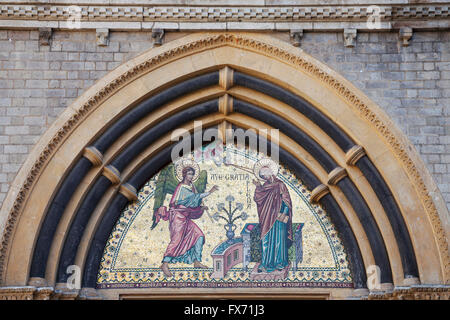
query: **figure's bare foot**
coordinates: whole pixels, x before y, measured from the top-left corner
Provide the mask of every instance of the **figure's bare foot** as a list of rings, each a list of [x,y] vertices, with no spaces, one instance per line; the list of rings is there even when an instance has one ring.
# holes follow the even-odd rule
[[[197,268],[208,268],[207,266],[203,264],[198,261],[195,261],[194,263],[194,267]]]
[[[164,262],[160,267],[167,278],[168,277],[172,277],[173,275],[168,266],[168,263],[166,262]]]

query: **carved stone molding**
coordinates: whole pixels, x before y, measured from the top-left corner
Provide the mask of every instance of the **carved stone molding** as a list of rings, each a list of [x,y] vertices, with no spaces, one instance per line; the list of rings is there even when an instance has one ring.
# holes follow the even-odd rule
[[[78,297],[80,290],[76,289],[69,289],[66,283],[57,283],[54,290],[53,299],[58,300],[74,300]]]
[[[319,185],[315,188],[312,190],[311,195],[310,201],[313,203],[317,203],[321,198],[330,192],[330,191],[327,185],[322,184],[320,185]]]
[[[219,98],[219,112],[225,115],[225,116],[233,112],[233,97],[227,94],[226,94]]]
[[[409,41],[411,38],[413,34],[413,29],[408,27],[404,27],[399,29],[399,37],[402,44],[402,46],[409,46]]]
[[[65,290],[57,289],[55,290],[51,287],[47,287],[37,288],[33,286],[19,286],[15,287],[0,287],[0,300],[69,300],[81,299],[90,300],[101,300],[104,298],[93,288],[84,288],[80,290]]]
[[[0,300],[33,300],[34,294],[35,290],[36,292],[36,287],[30,286],[25,286],[23,287],[0,287]]]
[[[227,142],[232,140],[233,131],[232,128],[232,124],[226,121],[222,121],[218,126],[219,135],[219,139],[223,142],[224,146]]]
[[[39,28],[39,45],[42,46],[48,46],[50,45],[50,41],[52,34],[52,28]]]
[[[10,247],[13,231],[34,183],[40,175],[43,169],[64,140],[87,115],[120,88],[126,84],[161,65],[183,56],[226,45],[245,49],[278,59],[310,75],[335,92],[363,119],[376,130],[379,135],[389,146],[398,160],[404,168],[416,190],[433,227],[433,232],[441,255],[444,268],[444,279],[450,279],[450,258],[446,235],[441,222],[438,211],[427,184],[421,171],[416,165],[418,160],[411,156],[408,147],[398,135],[397,131],[393,130],[394,126],[389,119],[381,116],[374,110],[373,106],[351,88],[346,82],[301,54],[292,52],[271,44],[265,40],[255,39],[248,35],[237,33],[216,33],[214,34],[200,35],[189,42],[159,53],[127,70],[108,83],[76,108],[72,116],[59,128],[57,132],[41,150],[34,163],[28,171],[19,190],[13,195],[15,200],[11,201],[10,212],[6,222],[2,241],[0,245],[0,280],[4,278],[5,264],[6,258]]]
[[[120,173],[116,168],[111,165],[109,165],[103,168],[103,175],[110,180],[113,184],[117,184],[120,183],[121,180]]]
[[[149,6],[138,3],[125,6],[111,5],[107,2],[103,5],[78,5],[80,21],[109,21],[113,20],[122,21],[196,21],[207,22],[240,21],[338,21],[366,21],[373,14],[368,5],[358,5],[342,6],[338,5],[320,6],[315,5],[303,6],[270,6],[265,7],[247,6],[218,6],[214,7],[202,6],[194,7],[179,5],[181,6]],[[19,3],[9,4],[0,5],[0,19],[34,19],[67,21],[72,16],[68,5],[60,5],[24,4]],[[378,5],[377,15],[382,21],[387,20],[421,19],[432,18],[449,18],[449,4],[429,4],[425,5],[415,4],[400,4],[395,6],[383,5]]]
[[[419,286],[403,287],[395,287],[392,292],[372,292],[364,299],[373,300],[450,300],[450,286],[437,286],[417,285]]]
[[[344,29],[344,43],[345,47],[354,47],[355,45],[357,33],[357,30],[355,29]]]
[[[358,145],[354,145],[350,150],[348,150],[345,156],[345,161],[347,165],[351,165],[352,166],[356,164],[356,162],[364,156],[366,155],[365,151],[363,147]]]
[[[292,43],[292,45],[296,47],[300,47],[301,43],[301,40],[303,36],[303,29],[294,29],[290,31],[290,35]]]
[[[226,90],[230,89],[233,85],[233,69],[227,66],[219,71],[219,85],[225,90]]]
[[[134,201],[138,199],[137,192],[137,190],[131,185],[127,183],[126,183],[122,185],[121,184],[119,191],[122,195],[123,195],[130,201]]]
[[[46,279],[38,277],[31,277],[28,281],[28,286],[39,287],[45,287],[47,286],[47,282]]]
[[[153,29],[152,32],[152,37],[154,40],[154,46],[160,46],[163,44],[164,30],[165,29]]]
[[[108,46],[109,42],[109,29],[105,28],[99,28],[101,29],[96,29],[96,37],[97,45],[100,46]]]
[[[103,162],[103,156],[99,150],[92,146],[85,148],[84,151],[83,156],[89,160],[94,166],[98,166],[102,164]]]
[[[416,277],[407,277],[409,278],[404,278],[403,283],[404,286],[406,286],[419,285],[420,283],[420,279]]]
[[[340,167],[338,167],[334,169],[328,174],[328,184],[332,185],[336,185],[340,180],[347,176],[347,172],[344,168]]]
[[[48,300],[52,299],[52,297],[54,290],[52,287],[40,287],[39,289],[38,287],[34,293],[34,300]]]
[[[369,294],[369,290],[366,288],[361,288],[353,290],[352,295],[351,297],[348,297],[348,299],[358,299],[358,300],[362,298],[367,297]]]
[[[372,291],[370,292],[366,289],[356,289],[348,299],[377,300],[450,300],[450,286],[446,285],[418,285],[395,287],[390,284],[379,291]],[[0,287],[0,300],[72,300],[76,299],[87,300],[102,300],[103,298],[95,288],[84,288],[80,290],[55,290],[51,287],[37,288],[33,286],[18,286],[16,287]]]
[[[78,299],[83,300],[103,300],[103,297],[98,293],[96,289],[92,288],[82,288],[78,297]]]

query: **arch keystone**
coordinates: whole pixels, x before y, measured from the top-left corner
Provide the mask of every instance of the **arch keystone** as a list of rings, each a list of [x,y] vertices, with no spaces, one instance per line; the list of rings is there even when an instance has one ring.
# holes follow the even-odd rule
[[[231,69],[231,68],[227,66],[220,70],[219,77],[219,84],[222,88],[226,90],[230,89],[233,85],[233,69]]]

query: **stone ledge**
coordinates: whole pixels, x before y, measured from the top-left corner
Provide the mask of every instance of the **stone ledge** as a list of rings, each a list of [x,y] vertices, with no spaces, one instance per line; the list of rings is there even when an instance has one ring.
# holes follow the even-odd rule
[[[341,32],[346,29],[356,29],[359,31],[382,32],[396,30],[406,27],[413,28],[414,31],[442,29],[446,29],[450,28],[450,20],[414,21],[390,22],[381,22],[379,28],[371,30],[365,22],[279,22],[276,23],[262,21],[254,22],[157,22],[137,22],[115,21],[81,21],[78,28],[74,28],[66,21],[20,20],[22,19],[8,20],[0,19],[0,29],[21,30],[36,30],[40,28],[51,28],[57,30],[65,30],[80,31],[85,30],[108,29],[111,31],[150,31],[154,29],[163,29],[167,31],[289,31],[295,29],[301,29],[305,31],[332,32]]]
[[[411,20],[420,22],[429,19],[448,19],[450,15],[449,5],[431,4],[426,5],[402,3],[395,6],[378,3],[376,12],[369,6],[373,4],[350,3],[346,6],[339,4],[330,4],[323,6],[319,3],[301,3],[303,4],[285,2],[285,6],[273,2],[274,6],[264,6],[265,1],[261,0],[245,5],[237,0],[236,3],[230,2],[223,4],[215,2],[206,4],[200,0],[197,7],[187,6],[180,3],[169,4],[168,0],[161,6],[149,6],[147,2],[135,1],[126,5],[118,5],[116,1],[101,2],[85,0],[79,3],[57,0],[49,1],[49,5],[2,1],[0,3],[0,19],[10,20],[65,21],[76,16],[83,22],[107,21],[138,22],[146,21],[157,22],[208,22],[214,24],[218,22],[317,22],[332,21],[358,21],[365,24],[370,17],[379,17],[381,22],[387,22]],[[68,8],[76,3],[80,11],[75,13]]]
[[[73,300],[77,299],[84,300],[103,300],[102,296],[98,294],[97,290],[93,288],[83,288],[80,290],[74,289],[72,290],[65,288],[65,284],[57,284],[56,288],[51,287],[21,286],[0,287],[0,300]]]
[[[358,300],[446,300],[450,299],[450,285],[413,285],[411,286],[396,287],[386,291],[372,291],[370,292],[366,289],[355,289],[352,296],[347,297],[347,299]],[[37,288],[33,286],[15,286],[13,287],[0,287],[0,300],[53,300],[75,299],[88,300],[100,300],[104,298],[95,288],[84,288],[80,290],[63,291],[49,287]]]
[[[367,296],[362,299],[369,300],[450,300],[450,285],[413,285],[408,287],[396,287],[390,292],[372,292]]]

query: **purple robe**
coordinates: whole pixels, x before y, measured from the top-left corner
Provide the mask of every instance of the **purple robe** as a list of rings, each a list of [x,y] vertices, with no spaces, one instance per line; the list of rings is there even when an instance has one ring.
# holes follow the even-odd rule
[[[183,205],[177,204],[177,200],[182,187],[182,182],[176,188],[172,196],[169,206],[169,211],[164,205],[157,210],[157,219],[169,220],[170,242],[163,257],[178,257],[184,254],[194,246],[199,238],[205,236],[201,230],[191,219],[197,219],[202,216],[203,210],[201,206],[193,207],[187,207]],[[192,193],[197,194],[197,192],[194,185],[192,183]]]
[[[272,182],[266,180],[262,186],[257,186],[255,191],[254,200],[256,202],[261,232],[261,240],[270,230],[277,220],[283,201],[289,209],[289,217],[287,223],[287,231],[289,240],[293,241],[292,228],[292,202],[286,185],[280,180],[274,176],[272,176]]]

